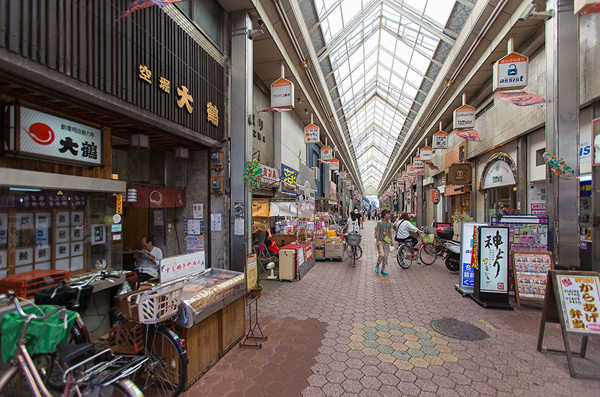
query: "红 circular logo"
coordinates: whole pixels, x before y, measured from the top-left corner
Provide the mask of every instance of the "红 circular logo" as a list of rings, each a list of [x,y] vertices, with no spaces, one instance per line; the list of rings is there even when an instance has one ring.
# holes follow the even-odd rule
[[[47,125],[43,123],[35,123],[30,126],[28,130],[24,128],[25,132],[37,143],[41,145],[48,145],[52,143],[55,138],[55,134],[53,130]]]

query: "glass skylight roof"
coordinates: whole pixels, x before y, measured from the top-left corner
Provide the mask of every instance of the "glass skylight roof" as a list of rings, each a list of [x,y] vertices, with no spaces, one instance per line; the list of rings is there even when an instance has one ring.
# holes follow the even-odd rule
[[[422,85],[440,41],[449,38],[444,32],[450,15],[457,2],[452,0],[313,0],[325,46],[317,50],[320,63],[328,57],[332,69],[329,73],[335,80],[335,86],[330,93],[332,98],[339,98],[337,113],[343,112],[345,123],[344,134],[353,153],[364,189],[378,189],[393,152],[405,137],[401,133],[405,125],[413,122],[408,116],[418,94],[423,91]]]

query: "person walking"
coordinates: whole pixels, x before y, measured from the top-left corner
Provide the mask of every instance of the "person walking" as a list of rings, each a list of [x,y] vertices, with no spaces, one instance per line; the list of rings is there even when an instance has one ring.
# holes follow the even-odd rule
[[[376,244],[378,252],[378,256],[375,268],[375,273],[379,273],[379,267],[381,263],[381,274],[388,275],[385,269],[387,264],[390,247],[392,243],[391,231],[392,229],[392,224],[389,219],[390,217],[390,210],[383,210],[381,213],[381,221],[378,221],[375,230],[375,234]]]

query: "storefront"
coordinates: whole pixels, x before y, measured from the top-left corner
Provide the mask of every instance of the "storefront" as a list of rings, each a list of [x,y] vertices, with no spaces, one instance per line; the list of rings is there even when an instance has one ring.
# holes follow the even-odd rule
[[[493,214],[511,214],[517,212],[517,185],[516,187],[517,172],[516,165],[513,159],[507,153],[499,152],[491,156],[486,163],[481,174],[479,185],[485,196],[485,221],[489,222]]]

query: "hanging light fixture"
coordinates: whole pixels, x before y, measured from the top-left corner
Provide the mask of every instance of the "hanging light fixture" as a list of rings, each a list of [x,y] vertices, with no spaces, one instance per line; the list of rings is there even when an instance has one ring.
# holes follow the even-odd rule
[[[130,147],[135,148],[144,148],[148,149],[150,147],[149,142],[149,136],[144,134],[138,133],[130,135]]]

